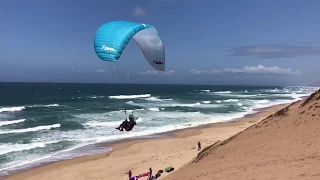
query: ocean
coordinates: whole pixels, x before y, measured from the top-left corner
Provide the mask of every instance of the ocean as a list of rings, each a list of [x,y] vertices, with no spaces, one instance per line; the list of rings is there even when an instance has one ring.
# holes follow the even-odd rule
[[[38,83],[0,83],[0,176],[5,176],[13,172],[45,163],[95,153],[110,151],[110,147],[93,146],[98,143],[107,142],[128,138],[145,136],[163,132],[217,122],[226,122],[257,112],[256,108],[264,108],[274,105],[293,102],[309,95],[318,88],[313,87],[233,86],[177,85],[109,84],[70,84]],[[114,129],[126,118],[125,111],[131,112],[138,117],[137,124],[132,131],[128,132]]]

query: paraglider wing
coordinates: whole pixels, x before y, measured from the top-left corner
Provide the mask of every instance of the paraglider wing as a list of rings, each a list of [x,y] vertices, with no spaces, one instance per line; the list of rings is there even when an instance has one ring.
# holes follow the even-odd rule
[[[97,31],[94,40],[94,47],[95,51],[99,58],[105,61],[109,61],[114,62],[118,61],[122,53],[129,41],[133,38],[136,42],[140,48],[145,58],[151,66],[155,69],[159,71],[165,71],[165,53],[163,43],[161,39],[158,34],[157,30],[152,26],[147,24],[143,24],[125,21],[113,21],[102,25]]]
[[[150,27],[139,32],[133,37],[135,41],[136,41],[144,55],[146,59],[153,68],[160,71],[164,71],[165,65],[165,52],[162,40],[161,39],[158,35],[157,31],[154,27]]]

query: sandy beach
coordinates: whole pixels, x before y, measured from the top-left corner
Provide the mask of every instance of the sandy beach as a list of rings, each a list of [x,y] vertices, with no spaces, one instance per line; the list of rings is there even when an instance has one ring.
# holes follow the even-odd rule
[[[132,140],[105,144],[114,148],[111,152],[81,157],[52,163],[14,174],[3,179],[8,180],[36,180],[41,179],[56,180],[86,180],[90,179],[109,180],[115,180],[128,179],[128,175],[124,173],[131,169],[133,177],[134,176],[147,172],[150,166],[153,170],[154,175],[159,170],[164,170],[166,167],[173,166],[176,172],[195,158],[198,154],[197,144],[199,140],[202,145],[202,149],[218,141],[222,141],[259,122],[268,116],[287,106],[289,104],[283,104],[264,109],[260,112],[237,120],[232,122],[224,123],[218,123],[209,125],[170,132],[168,132],[174,136],[166,138]],[[159,179],[166,177],[169,173],[164,172]],[[147,177],[142,177],[141,179],[147,179]]]

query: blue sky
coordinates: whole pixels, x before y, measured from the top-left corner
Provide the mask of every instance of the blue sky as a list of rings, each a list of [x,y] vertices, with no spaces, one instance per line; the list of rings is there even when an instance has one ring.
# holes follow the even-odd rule
[[[119,82],[126,78],[126,82],[133,82],[133,79],[146,83],[230,84],[285,85],[320,85],[320,46],[319,1],[275,0],[264,1],[248,0],[244,1],[216,0],[119,0],[115,1],[105,0],[57,0],[53,1],[45,0],[31,0],[23,2],[20,0],[0,1],[0,81],[57,82]],[[149,24],[155,26],[164,42],[166,53],[166,73],[155,72],[147,63],[137,45],[130,41],[119,62],[111,64],[99,59],[93,50],[93,39],[96,31],[102,24],[115,20],[123,20]],[[117,77],[113,77],[112,69]]]

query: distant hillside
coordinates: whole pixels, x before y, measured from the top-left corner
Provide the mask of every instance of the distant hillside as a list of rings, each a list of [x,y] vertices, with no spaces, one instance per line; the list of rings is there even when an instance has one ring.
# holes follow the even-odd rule
[[[320,89],[308,97],[306,100],[293,103],[285,108],[268,117],[259,123],[222,142],[219,142],[206,148],[188,165],[164,179],[169,180],[215,180],[219,179],[228,180],[265,180],[263,179],[274,180],[297,179],[316,180],[320,180]]]

